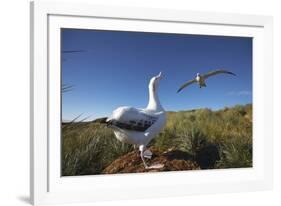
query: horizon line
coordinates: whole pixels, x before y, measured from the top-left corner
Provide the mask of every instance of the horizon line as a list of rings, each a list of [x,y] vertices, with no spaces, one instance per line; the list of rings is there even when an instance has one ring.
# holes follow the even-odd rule
[[[232,108],[238,106],[244,106],[251,105],[254,103],[250,102],[252,103],[238,104],[236,104],[232,106],[226,106],[215,109],[214,109],[207,107],[196,108],[184,110],[179,110],[175,111],[171,110],[165,112],[183,112],[194,111],[204,109],[208,109],[212,111],[217,111],[228,108]],[[87,121],[85,120],[91,116],[91,115],[87,117],[82,119],[83,120],[78,120],[83,114],[80,114],[72,120],[62,120],[62,117],[61,119],[61,123],[79,122],[85,122],[85,123],[94,121],[94,120],[102,118],[104,118],[107,116],[102,116],[95,118],[91,120],[87,120]],[[73,120],[77,120],[77,121],[73,121]]]

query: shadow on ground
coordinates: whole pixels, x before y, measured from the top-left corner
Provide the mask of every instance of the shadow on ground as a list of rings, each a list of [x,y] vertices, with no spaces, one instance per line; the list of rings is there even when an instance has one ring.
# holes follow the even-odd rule
[[[17,199],[24,203],[29,204],[31,204],[30,197],[28,196],[18,196]]]

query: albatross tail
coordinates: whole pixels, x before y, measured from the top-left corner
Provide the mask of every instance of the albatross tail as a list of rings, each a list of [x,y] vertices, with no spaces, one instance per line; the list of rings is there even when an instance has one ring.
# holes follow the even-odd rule
[[[206,87],[206,84],[204,83],[202,84],[200,84],[200,88],[205,87]]]
[[[108,124],[107,119],[109,118],[106,117],[102,117],[104,118],[99,118],[92,121],[92,123],[97,123],[104,124]]]

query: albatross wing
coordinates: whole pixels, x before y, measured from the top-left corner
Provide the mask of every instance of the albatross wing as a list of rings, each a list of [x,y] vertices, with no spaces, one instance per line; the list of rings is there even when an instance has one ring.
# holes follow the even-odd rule
[[[225,73],[226,74],[230,74],[235,76],[237,75],[229,71],[225,70],[213,70],[215,71],[208,72],[208,73],[203,75],[204,78],[206,79],[211,76],[218,75],[216,74],[221,74]]]
[[[158,117],[152,114],[149,114],[145,112],[141,109],[137,109],[132,107],[120,107],[113,111],[113,112],[112,116],[108,119],[107,120],[109,126],[117,127],[117,128],[121,129],[137,131],[142,132],[146,131],[147,129],[157,121]]]
[[[181,86],[177,91],[177,93],[178,93],[183,89],[191,84],[196,82],[196,80],[194,79],[189,81],[188,81]]]

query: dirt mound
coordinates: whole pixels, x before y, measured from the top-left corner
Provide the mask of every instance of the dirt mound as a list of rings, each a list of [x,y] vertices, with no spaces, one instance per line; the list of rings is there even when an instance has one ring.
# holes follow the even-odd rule
[[[155,169],[145,169],[143,163],[137,150],[129,153],[119,158],[114,161],[107,167],[103,170],[103,174],[127,173],[149,172],[168,171],[175,171],[192,170],[196,170],[200,169],[199,165],[194,161],[192,156],[185,152],[178,150],[172,149],[162,152],[158,150],[153,148],[149,148],[153,154],[152,158],[146,160],[149,166],[159,164],[165,165],[161,168]]]

